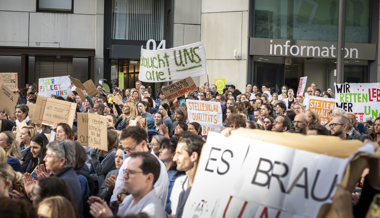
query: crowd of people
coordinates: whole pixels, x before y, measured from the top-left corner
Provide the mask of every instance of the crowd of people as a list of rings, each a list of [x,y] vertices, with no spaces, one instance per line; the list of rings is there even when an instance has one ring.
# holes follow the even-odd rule
[[[295,90],[284,85],[278,94],[265,84],[260,89],[257,85],[247,84],[244,92],[237,90],[234,85],[229,85],[220,93],[215,84],[201,84],[197,91],[169,102],[161,91],[155,99],[150,86],[146,87],[138,80],[133,89],[119,90],[116,86],[111,93],[106,93],[99,84],[97,96],[90,97],[83,89],[85,99],[73,90],[71,97],[51,96],[57,99],[77,103],[77,112],[98,114],[107,117],[107,152],[81,145],[78,141],[78,131],[76,119],[73,123],[60,123],[50,126],[36,123],[30,119],[28,105],[36,102],[38,93],[32,85],[21,91],[14,115],[0,112],[0,200],[1,204],[0,213],[6,217],[106,217],[123,216],[150,217],[182,217],[186,201],[190,194],[202,148],[207,138],[202,132],[202,126],[196,122],[190,122],[187,116],[186,99],[220,102],[223,113],[223,134],[228,136],[234,129],[241,128],[260,129],[265,131],[288,132],[309,135],[326,135],[337,136],[344,140],[358,139],[367,142],[371,140],[374,146],[380,142],[380,117],[366,122],[357,122],[355,114],[346,112],[339,107],[329,112],[330,121],[322,125],[318,114],[312,110],[305,110],[305,103],[308,96],[335,98],[331,87],[322,92],[314,82],[307,88],[304,96],[295,96]],[[347,216],[361,217],[368,209],[368,201],[364,206],[358,195],[353,193],[354,205],[360,205],[361,213],[342,207],[337,207]],[[370,173],[377,170],[362,173],[368,180],[358,181],[356,193],[366,185],[375,190],[379,190],[379,181]]]

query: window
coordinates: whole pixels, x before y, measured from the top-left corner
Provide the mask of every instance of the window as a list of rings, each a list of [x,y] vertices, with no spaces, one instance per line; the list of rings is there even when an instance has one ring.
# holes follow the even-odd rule
[[[37,11],[40,12],[61,12],[72,13],[73,11],[73,0],[37,0]]]
[[[112,38],[119,40],[144,40],[153,39],[157,41],[163,40],[164,34],[164,8],[165,4],[164,0],[113,0],[112,16]]]
[[[338,11],[338,1],[322,0],[305,0],[301,1],[295,0],[267,0],[265,1],[255,1],[254,24],[254,37],[259,38],[268,38],[285,39],[304,40],[327,41],[337,41]],[[346,6],[346,42],[365,43],[369,42],[370,6],[370,0],[357,0],[353,1],[347,1]]]

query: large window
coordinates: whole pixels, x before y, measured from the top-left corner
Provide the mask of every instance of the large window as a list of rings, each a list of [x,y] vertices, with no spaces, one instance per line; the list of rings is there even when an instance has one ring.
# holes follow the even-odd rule
[[[120,40],[147,40],[149,39],[162,40],[164,36],[164,0],[113,0],[113,9],[112,32],[112,38]]]
[[[37,0],[37,11],[56,12],[65,12],[72,13],[73,11],[73,0]]]
[[[272,38],[285,39],[304,40],[327,41],[337,41],[338,11],[338,0],[266,0],[264,1],[255,1],[254,24],[254,37],[261,38]],[[370,4],[370,0],[346,0],[346,42],[369,43]]]

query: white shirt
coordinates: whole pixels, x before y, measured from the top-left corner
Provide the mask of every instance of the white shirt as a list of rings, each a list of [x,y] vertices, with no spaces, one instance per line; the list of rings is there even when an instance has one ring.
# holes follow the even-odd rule
[[[172,190],[170,197],[171,202],[172,216],[174,217],[176,213],[178,205],[179,200],[179,196],[182,191],[185,191],[188,187],[188,179],[187,175],[182,175],[184,176],[181,176],[176,179],[174,184]]]
[[[166,204],[166,200],[167,198],[169,181],[167,172],[164,163],[160,160],[158,158],[152,151],[151,154],[155,157],[156,157],[160,164],[160,175],[158,179],[154,185],[154,193],[155,191],[157,197],[161,200],[162,205],[165,209]],[[112,194],[110,202],[118,201],[117,200],[117,194],[123,189],[124,185],[124,176],[123,172],[127,167],[130,157],[124,159],[123,164],[119,170],[119,172],[115,183],[115,187]]]
[[[154,189],[153,189],[141,199],[138,203],[133,206],[132,205],[134,201],[134,199],[132,195],[127,196],[120,205],[119,208],[117,215],[122,217],[127,215],[130,214],[137,214],[142,212],[146,213],[149,217],[162,218],[166,218],[166,213],[163,206],[162,207],[161,201],[156,195]]]

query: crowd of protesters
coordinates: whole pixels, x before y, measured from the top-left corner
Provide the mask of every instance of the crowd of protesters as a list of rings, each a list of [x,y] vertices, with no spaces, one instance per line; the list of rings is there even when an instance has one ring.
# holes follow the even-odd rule
[[[220,94],[215,84],[203,84],[194,92],[169,102],[162,92],[155,99],[150,86],[146,87],[138,80],[133,89],[119,90],[116,86],[111,93],[106,93],[99,84],[97,96],[89,97],[83,89],[85,100],[75,91],[68,97],[52,96],[57,99],[77,103],[77,112],[94,113],[107,117],[107,152],[83,146],[77,140],[78,132],[76,119],[73,124],[58,123],[51,127],[35,123],[28,116],[29,111],[28,104],[35,103],[38,93],[32,85],[20,91],[20,97],[14,114],[0,113],[0,200],[1,204],[0,213],[6,217],[34,217],[38,216],[43,217],[122,217],[132,214],[142,217],[182,217],[185,204],[193,183],[202,147],[208,136],[202,136],[202,126],[196,122],[189,122],[185,103],[186,99],[220,102],[223,113],[223,134],[227,135],[233,130],[239,128],[261,129],[267,131],[298,133],[308,135],[331,135],[346,140],[354,139],[372,141],[374,145],[380,143],[380,118],[357,123],[355,113],[348,113],[338,108],[329,112],[330,122],[322,125],[318,114],[311,110],[305,110],[305,103],[308,96],[335,98],[331,87],[322,92],[314,82],[307,88],[304,96],[295,96],[295,90],[286,86],[281,87],[279,94],[266,85],[259,87],[248,83],[243,93],[230,84]],[[352,210],[338,205],[336,209],[346,216],[362,217],[368,209],[369,202],[360,201],[358,194],[352,194],[354,205],[361,210]],[[367,201],[379,190],[380,180],[371,174],[379,167],[377,162],[376,168],[362,175],[367,179],[358,182],[357,191],[365,186],[374,190],[369,197],[364,197]],[[117,104],[115,98],[121,99],[123,103]]]

